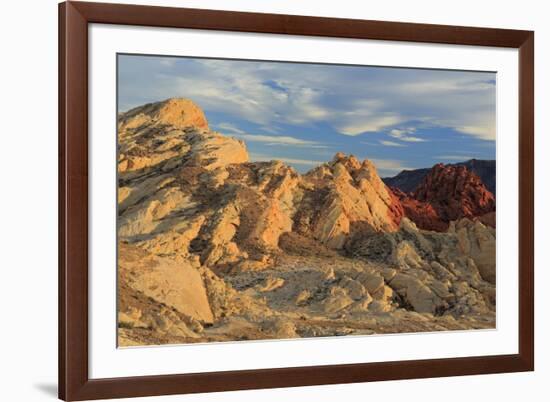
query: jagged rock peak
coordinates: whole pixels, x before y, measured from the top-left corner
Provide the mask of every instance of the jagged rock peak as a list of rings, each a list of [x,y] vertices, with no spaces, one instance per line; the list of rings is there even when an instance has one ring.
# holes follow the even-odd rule
[[[434,166],[414,193],[415,198],[420,201],[428,201],[437,209],[441,217],[448,221],[458,219],[464,217],[470,217],[479,216],[491,212],[495,210],[495,200],[494,196],[485,186],[477,175],[464,166],[446,165],[439,163]]]
[[[349,170],[356,170],[360,168],[361,167],[361,163],[355,156],[350,154],[349,156],[341,152],[337,152],[334,156],[332,160],[331,165],[334,165],[339,163],[343,165]]]
[[[332,160],[329,164],[333,166],[337,164],[342,164],[350,171],[364,170],[368,170],[376,172],[375,165],[371,161],[367,159],[360,161],[356,156],[352,154],[348,155],[342,152],[337,152],[334,156]]]
[[[358,183],[362,180],[365,179],[373,184],[377,189],[385,187],[377,172],[375,165],[370,160],[366,159],[361,162],[358,158],[351,154],[349,156],[341,152],[335,154],[332,160],[328,165],[332,171],[334,176],[337,177],[351,178]]]
[[[119,115],[118,122],[119,148],[119,172],[141,171],[155,167],[159,168],[158,173],[167,172],[180,166],[197,167],[212,170],[234,163],[243,163],[248,161],[248,154],[245,143],[240,140],[209,130],[206,118],[200,107],[190,100],[181,98],[173,98],[164,101],[141,106]],[[218,171],[218,175],[212,178],[212,183],[221,183],[221,179],[226,173]]]
[[[201,108],[192,101],[184,98],[172,98],[159,102],[151,103],[132,109],[121,115],[119,120],[122,124],[127,125],[133,122],[138,125],[145,123],[149,123],[166,124],[178,128],[194,127],[200,129],[208,129],[208,122]]]
[[[476,218],[491,226],[495,225],[494,221],[495,201],[494,195],[488,190],[477,175],[466,167],[461,165],[446,165],[439,163],[432,167],[414,193],[405,193],[393,187],[392,192],[399,198],[407,217],[413,221],[421,229],[441,231],[447,230],[449,222],[466,217],[471,219]]]

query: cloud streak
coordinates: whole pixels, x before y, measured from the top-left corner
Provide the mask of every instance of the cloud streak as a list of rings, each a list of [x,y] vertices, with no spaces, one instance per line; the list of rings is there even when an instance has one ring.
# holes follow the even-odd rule
[[[248,133],[231,123],[223,122],[214,126],[220,130],[247,141],[265,143],[269,145],[282,145],[305,146],[316,148],[326,148],[327,146],[315,141],[301,139],[292,136],[278,135],[254,134]]]
[[[384,159],[373,158],[369,160],[371,160],[375,165],[377,169],[382,175],[391,174],[397,173],[403,170],[412,169],[409,167],[400,160]]]
[[[416,128],[408,128],[404,129],[393,129],[389,131],[389,135],[392,137],[401,141],[408,142],[425,142],[426,140],[419,137],[415,137],[410,135],[416,132]]]
[[[317,142],[304,140],[289,136],[274,136],[258,134],[242,134],[234,134],[234,136],[244,139],[246,141],[267,143],[270,144],[290,145],[301,146],[310,146],[319,145]]]
[[[406,145],[392,141],[384,140],[380,140],[379,143],[386,146],[395,147],[405,147]]]

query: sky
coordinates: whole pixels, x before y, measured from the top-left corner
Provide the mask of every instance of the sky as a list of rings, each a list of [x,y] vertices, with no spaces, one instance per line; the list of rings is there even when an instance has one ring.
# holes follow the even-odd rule
[[[337,151],[373,161],[382,177],[394,176],[402,170],[429,167],[439,162],[454,163],[471,159],[495,159],[496,145],[496,73],[481,72],[258,61],[134,55],[118,55],[118,110],[122,112],[141,105],[174,97],[190,98],[204,110],[211,129],[246,141],[251,161],[282,160],[303,173],[331,159]]]

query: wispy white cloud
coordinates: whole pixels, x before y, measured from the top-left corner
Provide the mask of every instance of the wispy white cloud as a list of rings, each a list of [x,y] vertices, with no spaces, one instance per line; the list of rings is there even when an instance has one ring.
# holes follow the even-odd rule
[[[420,80],[412,82],[408,82],[404,83],[398,87],[400,91],[407,93],[411,93],[415,95],[441,93],[474,92],[490,90],[494,89],[494,84],[485,80],[473,79],[466,76],[462,76],[464,77],[449,79],[450,78],[431,80]]]
[[[475,136],[475,137],[486,140],[494,140],[496,137],[496,120],[491,118],[486,113],[482,112],[472,113],[468,121],[463,124],[457,123],[456,126],[456,130],[462,133]]]
[[[416,132],[416,128],[412,127],[408,127],[410,128],[400,129],[393,129],[389,131],[388,135],[392,137],[401,141],[408,142],[425,142],[426,140],[422,138],[413,136],[410,135]]]
[[[291,145],[300,146],[314,146],[319,145],[317,142],[305,140],[289,136],[275,136],[256,134],[242,134],[238,133],[233,135],[243,139],[246,141],[255,142],[259,142],[271,144]]]
[[[264,143],[268,145],[282,145],[305,146],[313,148],[327,148],[327,146],[315,141],[306,140],[291,136],[277,135],[255,134],[248,133],[231,123],[225,122],[214,125],[217,129],[225,133],[229,133],[234,136],[242,139],[246,141]]]
[[[465,134],[473,135],[481,139],[490,140],[494,140],[496,137],[496,128],[487,126],[457,126],[456,130]]]
[[[242,130],[235,126],[234,124],[226,122],[223,122],[216,125],[215,124],[215,128],[221,131],[232,133],[243,134],[246,132]]]
[[[405,147],[406,145],[392,141],[384,140],[379,140],[380,144],[387,146],[394,147]]]
[[[355,136],[371,132],[379,132],[385,128],[393,126],[400,123],[404,117],[395,112],[384,111],[386,105],[381,99],[370,99],[360,98],[353,101],[346,110],[339,113],[334,113],[332,117],[334,127],[342,134],[349,136]]]
[[[389,89],[393,94],[417,102],[412,111],[423,110],[421,119],[436,126],[453,128],[457,131],[482,140],[494,141],[496,137],[496,83],[494,79],[488,79],[489,74],[485,74],[485,79],[474,73],[450,74],[446,75],[442,72],[434,76],[427,75],[417,80],[404,82]]]
[[[412,169],[407,166],[404,162],[400,160],[388,159],[382,159],[374,158],[370,159],[375,165],[377,169],[381,175],[385,175],[402,171],[403,170]]]
[[[345,123],[338,127],[339,133],[351,136],[356,136],[364,133],[380,131],[389,126],[397,124],[402,120],[398,115],[387,114],[389,115],[374,116],[372,115],[365,115],[358,119],[350,116],[349,122]]]

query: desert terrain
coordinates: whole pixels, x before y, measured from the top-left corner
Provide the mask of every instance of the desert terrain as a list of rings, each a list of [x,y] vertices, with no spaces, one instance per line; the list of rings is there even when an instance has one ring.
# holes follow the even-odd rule
[[[436,165],[415,176],[416,183],[405,191],[382,180],[372,162],[340,153],[303,175],[282,161],[251,162],[245,142],[210,129],[202,109],[189,99],[169,99],[120,113],[118,119],[118,336],[119,346],[126,346],[307,337],[482,329],[495,328],[495,196],[470,165]]]

